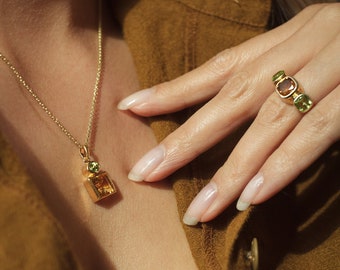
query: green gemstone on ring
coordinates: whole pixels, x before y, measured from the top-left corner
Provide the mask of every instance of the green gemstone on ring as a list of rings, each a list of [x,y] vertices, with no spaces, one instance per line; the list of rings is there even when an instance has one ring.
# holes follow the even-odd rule
[[[284,71],[282,70],[279,71],[273,75],[272,80],[274,82],[275,82],[282,78],[286,76]]]
[[[299,111],[303,113],[304,113],[310,110],[313,104],[312,100],[310,99],[308,95],[304,94],[300,94],[299,96],[294,99],[294,104]]]
[[[92,173],[98,173],[100,168],[100,166],[98,162],[94,161],[90,161],[87,166],[87,170],[91,172]]]

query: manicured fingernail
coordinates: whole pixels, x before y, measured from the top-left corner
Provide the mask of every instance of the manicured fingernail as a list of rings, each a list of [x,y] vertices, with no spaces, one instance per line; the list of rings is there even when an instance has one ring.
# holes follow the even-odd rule
[[[148,102],[147,101],[153,93],[154,92],[153,88],[151,88],[147,89],[141,90],[127,97],[118,103],[117,108],[120,110],[127,110],[133,107],[141,105],[144,103]]]
[[[243,211],[247,209],[250,205],[255,197],[258,193],[260,189],[263,185],[264,179],[262,174],[260,173],[259,173],[254,176],[246,186],[243,191],[237,203],[236,207],[239,211]]]
[[[215,183],[214,182],[210,182],[210,183],[206,185],[194,199],[188,208],[183,218],[183,222],[187,225],[191,225],[191,226],[195,225],[199,222],[201,217],[209,207],[215,199],[217,194],[217,187]]]
[[[133,181],[139,182],[144,180],[164,159],[165,155],[165,149],[163,145],[159,145],[151,150],[138,161],[131,170],[128,176],[129,179]]]

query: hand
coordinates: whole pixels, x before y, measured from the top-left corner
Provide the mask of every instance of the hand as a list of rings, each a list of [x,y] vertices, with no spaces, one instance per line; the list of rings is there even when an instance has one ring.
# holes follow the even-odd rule
[[[144,156],[131,170],[129,178],[136,181],[159,181],[186,164],[224,138],[235,128],[251,118],[256,118],[236,146],[226,162],[216,173],[209,184],[200,192],[191,204],[184,217],[184,222],[189,225],[211,220],[220,213],[240,195],[237,205],[238,210],[244,210],[251,204],[258,204],[268,199],[292,181],[330,146],[340,138],[340,34],[340,4],[310,6],[284,25],[248,41],[236,47],[224,51],[200,67],[174,80],[138,92],[123,100],[117,107],[124,110],[128,109],[139,115],[150,116],[178,111],[205,101],[210,100],[179,128],[162,141],[159,145]],[[300,113],[295,107],[284,102],[273,89],[272,75],[283,68],[287,75],[293,75],[301,84],[314,103],[313,108],[305,114]]]

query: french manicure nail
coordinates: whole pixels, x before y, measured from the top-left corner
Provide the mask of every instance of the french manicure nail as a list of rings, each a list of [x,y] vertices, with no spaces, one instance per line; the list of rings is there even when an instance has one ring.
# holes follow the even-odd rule
[[[128,175],[128,178],[133,181],[139,182],[144,180],[164,159],[165,155],[165,149],[163,145],[159,145],[151,150],[140,159],[133,167]]]
[[[263,185],[264,179],[262,174],[260,173],[259,173],[254,176],[246,186],[241,194],[237,203],[236,207],[239,211],[243,211],[247,209],[250,205],[255,197],[258,193],[260,189]]]
[[[201,217],[209,207],[215,199],[217,194],[217,187],[215,183],[211,182],[205,186],[194,199],[188,208],[183,218],[183,223],[184,223],[191,226],[195,225],[199,222]]]
[[[117,108],[120,110],[127,110],[131,108],[142,104],[146,102],[148,102],[147,101],[153,93],[155,91],[151,88],[147,89],[141,90],[127,97],[118,103]]]

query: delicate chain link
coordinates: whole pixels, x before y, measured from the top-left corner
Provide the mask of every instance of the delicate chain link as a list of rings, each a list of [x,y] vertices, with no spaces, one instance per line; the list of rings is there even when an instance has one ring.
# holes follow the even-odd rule
[[[102,66],[102,2],[103,1],[99,0],[98,21],[98,58],[97,69],[95,85],[94,87],[92,100],[89,118],[86,137],[85,142],[85,146],[89,146],[91,142],[91,137],[93,129],[93,122],[95,114],[96,107],[98,94],[99,90],[99,86],[101,82]]]
[[[86,137],[84,146],[89,146],[92,133],[93,129],[93,124],[96,107],[98,94],[99,90],[99,86],[101,81],[102,65],[102,12],[101,1],[99,1],[99,8],[98,15],[99,13],[98,24],[98,61],[96,77],[91,106],[88,123]],[[35,92],[23,78],[21,74],[17,70],[5,56],[0,51],[0,58],[9,68],[13,72],[17,79],[22,85],[30,94],[38,104],[43,110],[53,121],[68,138],[79,148],[83,148],[83,146],[65,127],[62,123],[51,111],[44,103]]]

